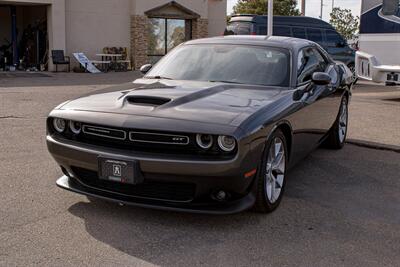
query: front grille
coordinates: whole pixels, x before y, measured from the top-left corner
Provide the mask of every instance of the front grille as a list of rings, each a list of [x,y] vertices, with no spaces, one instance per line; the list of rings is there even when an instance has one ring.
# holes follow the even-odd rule
[[[176,158],[183,158],[193,160],[203,159],[206,160],[228,160],[233,158],[237,154],[237,149],[231,152],[226,152],[218,148],[217,135],[213,135],[213,146],[208,149],[203,149],[198,146],[196,142],[196,133],[169,132],[165,132],[150,130],[127,128],[116,128],[108,126],[82,123],[82,132],[78,134],[74,134],[68,127],[62,134],[55,131],[52,125],[52,118],[47,119],[48,131],[51,135],[58,136],[80,143],[93,145],[101,147],[106,147],[129,151],[130,152],[140,152],[163,155],[172,155]]]
[[[132,129],[117,129],[94,125],[83,125],[84,132],[74,137],[75,141],[106,147],[135,151],[161,154],[186,155],[184,156],[192,155],[198,158],[221,160],[229,159],[233,157],[235,153],[227,153],[220,150],[217,146],[217,140],[214,140],[214,146],[207,150],[200,149],[196,143],[196,135],[176,132],[163,132],[147,131]],[[127,138],[121,138],[125,136]]]
[[[178,202],[187,202],[193,200],[195,192],[195,184],[187,183],[174,183],[164,182],[145,180],[144,183],[136,185],[131,185],[108,181],[100,180],[97,172],[78,167],[71,166],[71,169],[80,181],[87,185],[92,187],[135,197],[141,198],[163,200]]]
[[[129,137],[130,141],[134,142],[149,143],[161,144],[182,145],[188,145],[189,143],[189,138],[190,137],[181,135],[163,134],[156,133],[140,132],[129,132]]]
[[[102,127],[86,125],[83,125],[82,129],[84,134],[98,136],[108,138],[120,140],[125,140],[126,138],[126,132],[122,130],[115,129]]]

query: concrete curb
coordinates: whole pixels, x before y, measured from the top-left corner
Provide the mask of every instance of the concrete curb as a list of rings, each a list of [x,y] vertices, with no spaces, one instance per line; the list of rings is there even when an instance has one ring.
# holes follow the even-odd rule
[[[398,153],[400,153],[400,146],[384,144],[369,141],[354,139],[347,139],[346,143],[347,143],[358,146],[363,147],[380,150],[392,151]]]

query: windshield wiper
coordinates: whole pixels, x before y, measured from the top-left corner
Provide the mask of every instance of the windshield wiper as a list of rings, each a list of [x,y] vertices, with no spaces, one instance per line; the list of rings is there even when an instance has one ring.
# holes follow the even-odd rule
[[[219,82],[224,83],[239,84],[244,84],[244,83],[232,81],[218,80],[209,80],[209,82]]]
[[[155,76],[147,76],[144,78],[149,79],[161,79],[174,80],[172,78],[168,77],[166,77],[157,75]]]

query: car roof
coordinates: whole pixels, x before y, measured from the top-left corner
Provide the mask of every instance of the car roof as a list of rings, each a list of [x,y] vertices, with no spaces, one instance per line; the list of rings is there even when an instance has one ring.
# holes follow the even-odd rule
[[[309,27],[319,27],[333,29],[333,26],[326,22],[320,19],[310,17],[302,16],[273,16],[273,20],[275,24],[284,25],[300,26]],[[232,15],[230,22],[239,21],[245,21],[259,23],[266,24],[268,16],[264,15],[256,15],[242,14],[237,15]]]
[[[208,38],[192,40],[185,43],[186,44],[227,44],[250,45],[257,45],[289,49],[290,50],[297,50],[301,48],[306,46],[315,45],[315,43],[309,40],[290,37],[276,36],[250,35],[230,35],[226,36]]]

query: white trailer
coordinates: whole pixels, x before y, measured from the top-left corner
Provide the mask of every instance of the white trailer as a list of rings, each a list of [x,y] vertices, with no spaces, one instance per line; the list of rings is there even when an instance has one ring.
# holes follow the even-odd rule
[[[362,0],[360,28],[359,45],[359,50],[356,54],[356,72],[359,78],[369,80],[374,82],[390,84],[400,84],[400,0]]]

